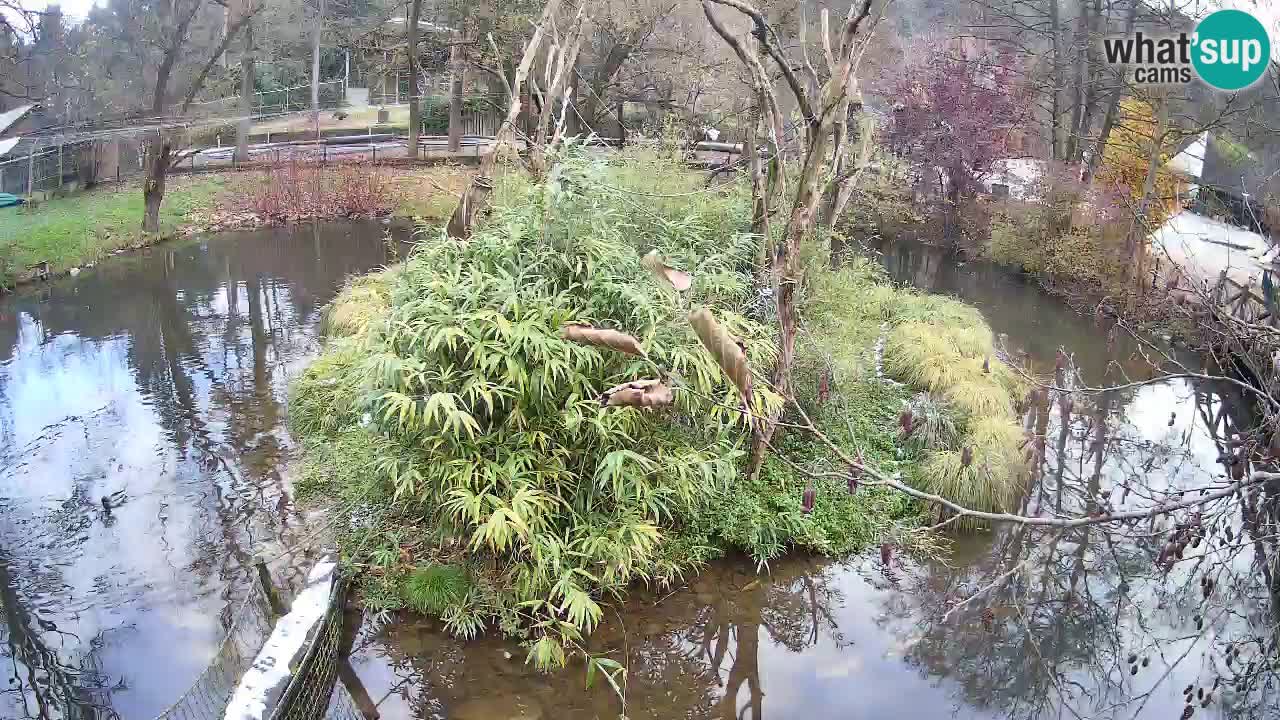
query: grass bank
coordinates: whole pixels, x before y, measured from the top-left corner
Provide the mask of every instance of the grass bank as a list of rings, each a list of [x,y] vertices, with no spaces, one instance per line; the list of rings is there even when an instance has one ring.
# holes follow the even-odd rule
[[[51,273],[58,274],[74,267],[97,261],[116,250],[143,246],[155,240],[142,232],[143,200],[141,190],[134,185],[106,186],[30,205],[0,210],[0,286],[8,287],[34,276],[31,267],[47,261]],[[178,232],[192,212],[214,206],[228,189],[228,179],[221,176],[180,177],[171,180],[160,215],[161,238]]]
[[[462,166],[442,165],[415,167],[328,166],[310,171],[287,166],[277,169],[171,176],[160,216],[161,232],[156,236],[142,232],[143,201],[140,186],[133,184],[104,186],[31,205],[0,209],[0,288],[9,288],[37,277],[33,267],[46,262],[50,273],[56,275],[99,260],[120,250],[139,248],[176,235],[248,228],[297,220],[368,215],[389,216],[443,224],[473,171]]]
[[[457,634],[468,637],[489,626],[527,640],[530,661],[543,668],[561,665],[599,620],[605,603],[636,582],[671,584],[726,551],[745,551],[763,563],[793,548],[838,555],[881,541],[912,542],[923,512],[903,496],[878,488],[852,488],[827,450],[802,434],[783,432],[776,440],[787,460],[771,458],[754,481],[742,476],[750,434],[737,408],[738,391],[704,350],[684,319],[691,308],[706,307],[743,344],[755,377],[765,377],[774,360],[772,309],[755,285],[760,239],[743,232],[749,201],[741,185],[704,189],[699,177],[652,155],[569,156],[546,183],[532,186],[514,174],[503,179],[493,214],[469,242],[460,243],[429,233],[405,264],[352,282],[328,311],[326,352],[293,384],[289,422],[304,444],[300,488],[356,520],[343,533],[344,560],[364,576],[363,601],[376,611],[409,608],[438,615]],[[989,328],[965,305],[893,289],[870,265],[853,261],[835,273],[815,247],[803,312],[806,324],[797,374],[797,397],[832,440],[880,468],[922,482],[925,464],[977,444],[989,417],[1007,423],[1017,438],[1011,400],[1004,416],[953,387],[984,391],[1001,383],[999,369],[936,380],[930,418],[951,428],[925,443],[898,430],[903,409],[924,402],[910,385],[887,382],[877,374],[878,339],[902,333],[901,348],[911,348],[912,326],[934,321],[953,345],[932,347],[949,363],[994,355]],[[662,373],[667,372],[675,401],[658,409],[608,406],[599,399],[608,387]],[[628,333],[639,341],[641,356],[574,343],[561,336],[568,322]],[[688,293],[677,294],[654,279],[640,259],[653,249],[694,276]],[[840,473],[818,483],[811,512],[802,501],[808,479],[797,468]],[[760,412],[780,405],[780,400],[758,382],[751,401]],[[907,379],[916,364],[906,359],[892,370]],[[960,474],[959,483],[991,477]]]

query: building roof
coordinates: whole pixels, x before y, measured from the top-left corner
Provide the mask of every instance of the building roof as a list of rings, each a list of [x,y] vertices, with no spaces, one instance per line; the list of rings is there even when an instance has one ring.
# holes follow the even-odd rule
[[[3,135],[12,126],[28,114],[36,106],[32,104],[28,104],[0,114],[0,135]]]
[[[15,137],[0,139],[0,158],[2,158],[6,155],[23,139],[20,137]]]
[[[1209,133],[1206,131],[1194,140],[1185,148],[1166,163],[1166,168],[1194,180],[1199,180],[1202,176],[1207,149]]]

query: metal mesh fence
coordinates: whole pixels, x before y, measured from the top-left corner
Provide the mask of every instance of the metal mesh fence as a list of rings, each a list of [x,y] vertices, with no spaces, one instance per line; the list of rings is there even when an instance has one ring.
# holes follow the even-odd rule
[[[41,141],[28,147],[14,157],[12,153],[0,161],[0,191],[17,195],[30,195],[84,188],[101,182],[115,182],[141,174],[142,141],[139,137],[55,141]]]
[[[307,84],[254,93],[252,117],[257,120],[287,113],[311,109],[311,86]],[[214,100],[193,103],[185,114],[174,108],[174,115],[181,114],[190,117],[231,117],[239,114],[241,99],[238,95]],[[345,103],[346,84],[343,79],[319,82],[318,97],[320,109],[331,109],[340,107]]]
[[[340,703],[333,709],[334,691],[342,649],[345,580],[340,578],[331,599],[330,606],[289,686],[272,716],[272,720],[320,720],[327,717],[358,720],[362,717],[355,711],[349,693],[341,693],[352,712],[345,715]]]
[[[243,674],[249,667],[272,630],[273,619],[265,590],[255,581],[249,583],[249,593],[232,615],[232,623],[225,638],[207,667],[182,697],[157,716],[157,720],[215,720],[223,717],[226,705]]]
[[[368,720],[368,716],[361,712],[355,700],[343,682],[336,682],[328,706],[324,715],[324,720]]]

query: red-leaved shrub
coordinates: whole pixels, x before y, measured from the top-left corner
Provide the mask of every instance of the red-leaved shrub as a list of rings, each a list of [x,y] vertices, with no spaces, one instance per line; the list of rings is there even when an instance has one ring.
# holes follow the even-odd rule
[[[268,223],[288,223],[305,219],[351,217],[368,217],[389,214],[395,207],[399,199],[395,186],[384,169],[371,163],[355,162],[324,165],[302,161],[294,161],[268,170],[262,183],[249,183],[239,196],[242,207]]]

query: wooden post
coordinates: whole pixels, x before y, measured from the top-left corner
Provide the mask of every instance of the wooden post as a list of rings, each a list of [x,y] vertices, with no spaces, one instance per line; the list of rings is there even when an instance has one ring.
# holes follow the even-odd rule
[[[60,142],[58,146],[58,179],[57,188],[60,193],[63,189],[64,177],[64,154],[63,152],[64,144]]]
[[[37,143],[33,141],[28,160],[27,194],[29,198],[33,197],[34,187],[34,156]]]
[[[265,560],[260,557],[255,557],[254,564],[260,584],[268,600],[272,613],[276,615],[283,615],[287,613],[287,609],[274,586],[268,569]]]

